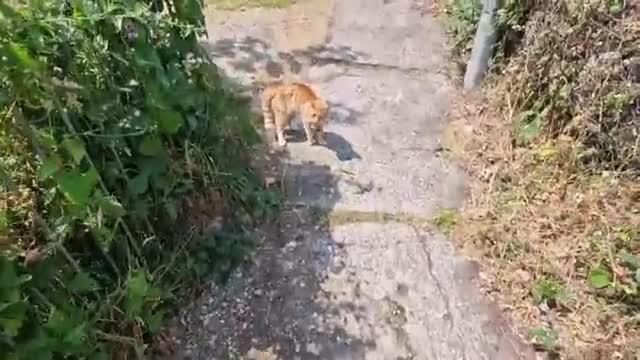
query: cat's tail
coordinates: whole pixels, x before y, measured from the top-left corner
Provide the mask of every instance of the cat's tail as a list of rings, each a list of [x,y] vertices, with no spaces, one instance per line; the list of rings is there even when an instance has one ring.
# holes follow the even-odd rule
[[[275,94],[272,88],[266,88],[263,92],[261,96],[261,103],[264,121],[264,126],[266,130],[273,129],[275,125],[274,115],[272,109],[271,102]]]

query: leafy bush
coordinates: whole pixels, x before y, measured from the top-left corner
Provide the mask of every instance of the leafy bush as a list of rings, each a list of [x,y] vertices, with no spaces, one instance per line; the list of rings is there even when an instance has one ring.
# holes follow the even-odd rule
[[[637,145],[640,132],[637,121],[637,109],[640,104],[640,94],[638,90],[638,65],[640,58],[640,29],[637,25],[638,20],[632,9],[620,11],[607,1],[576,2],[566,1],[539,8],[529,20],[526,32],[518,55],[511,60],[504,70],[504,76],[514,79],[503,89],[509,96],[510,106],[518,116],[515,120],[516,134],[522,144],[529,143],[540,134],[547,138],[556,138],[562,134],[575,139],[579,148],[578,159],[580,163],[596,170],[624,170],[637,174],[640,170]]]
[[[190,257],[188,244],[178,242],[184,200],[204,193],[217,210],[229,207],[264,213],[276,203],[274,197],[262,191],[248,164],[248,152],[259,139],[251,124],[247,102],[226,90],[207,55],[200,48],[196,39],[204,34],[202,9],[198,0],[152,1],[112,0],[43,1],[0,3],[0,191],[0,329],[0,352],[12,359],[69,358],[107,358],[130,353],[143,354],[151,336],[159,332],[164,312],[163,303],[173,295],[174,285],[181,277],[202,276],[208,269],[226,272],[246,253],[246,238],[232,234],[209,234],[202,240],[207,257]]]

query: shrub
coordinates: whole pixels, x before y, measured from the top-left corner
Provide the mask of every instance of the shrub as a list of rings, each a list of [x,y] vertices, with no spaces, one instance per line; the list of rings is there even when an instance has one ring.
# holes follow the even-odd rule
[[[109,358],[135,351],[139,356],[162,323],[165,301],[174,295],[173,283],[194,273],[180,273],[190,263],[198,276],[206,272],[206,266],[226,272],[243,257],[247,243],[242,235],[209,234],[201,251],[208,256],[192,257],[179,240],[182,201],[201,193],[213,194],[214,208],[237,207],[244,211],[265,210],[275,203],[272,196],[265,195],[248,166],[249,152],[258,140],[246,102],[225,89],[210,60],[196,42],[205,33],[199,0],[149,1],[115,0],[43,1],[0,3],[0,191],[0,336],[0,352],[12,359],[67,358]]]

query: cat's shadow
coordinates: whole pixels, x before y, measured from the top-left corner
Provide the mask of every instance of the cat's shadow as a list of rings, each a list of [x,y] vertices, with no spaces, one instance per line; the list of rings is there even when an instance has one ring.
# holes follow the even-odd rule
[[[325,142],[324,147],[328,148],[334,152],[340,161],[348,161],[356,159],[359,160],[363,158],[354,150],[352,145],[345,138],[340,135],[336,133],[330,132],[325,132]]]
[[[339,134],[332,132],[325,132],[325,144],[320,145],[334,152],[339,161],[348,161],[356,159],[359,160],[363,158],[354,150],[352,144]],[[306,142],[307,140],[304,130],[300,129],[290,129],[285,131],[285,136],[288,142],[297,143],[302,142]]]

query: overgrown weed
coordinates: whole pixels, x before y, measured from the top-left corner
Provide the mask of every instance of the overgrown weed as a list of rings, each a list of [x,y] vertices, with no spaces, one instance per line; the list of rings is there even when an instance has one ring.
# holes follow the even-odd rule
[[[510,56],[496,59],[497,63],[480,96],[458,101],[448,133],[453,153],[462,161],[473,178],[470,197],[453,232],[453,238],[482,260],[487,277],[484,284],[488,292],[496,297],[530,341],[549,356],[571,359],[632,359],[640,345],[639,309],[640,197],[639,171],[640,116],[640,13],[637,4],[608,1],[557,1],[542,3],[519,1],[526,6],[527,21],[517,20],[522,26],[522,41]]]
[[[639,186],[637,181],[614,173],[588,174],[572,163],[576,152],[573,140],[561,139],[524,149],[510,147],[512,125],[488,109],[475,108],[464,113],[451,129],[463,129],[473,122],[474,132],[461,135],[467,142],[463,152],[457,152],[473,177],[470,198],[453,230],[453,237],[472,254],[481,258],[489,275],[485,284],[488,291],[497,297],[525,335],[532,329],[541,329],[558,335],[558,351],[569,358],[608,358],[632,349],[640,338],[634,319],[638,316],[637,290],[638,286],[637,267],[640,239],[636,234],[640,225]],[[610,322],[615,320],[616,325],[613,329]]]
[[[157,343],[169,306],[180,292],[196,288],[201,279],[215,274],[222,279],[249,254],[250,242],[245,233],[246,219],[269,216],[278,204],[277,196],[265,191],[249,164],[258,140],[248,102],[227,89],[197,40],[204,32],[204,20],[199,1],[50,1],[0,3],[0,220],[0,353],[10,359],[144,358],[160,347]],[[212,225],[215,217],[223,219]]]

